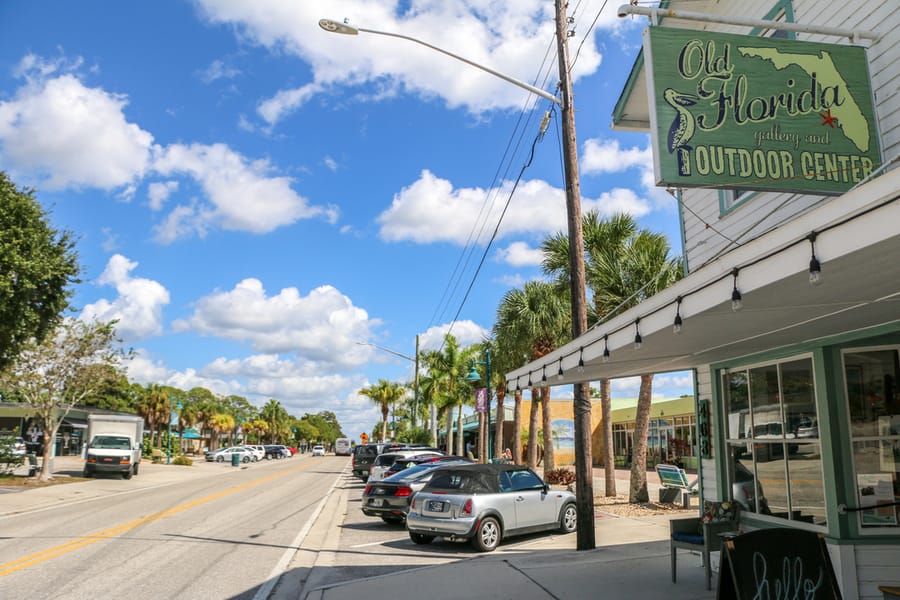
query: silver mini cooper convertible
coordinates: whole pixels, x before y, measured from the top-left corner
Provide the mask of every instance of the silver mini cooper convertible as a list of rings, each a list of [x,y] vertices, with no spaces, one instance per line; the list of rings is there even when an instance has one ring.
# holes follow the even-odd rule
[[[442,467],[434,475],[429,483],[414,497],[407,516],[407,527],[411,540],[418,544],[428,544],[437,536],[451,540],[469,540],[478,551],[488,552],[494,550],[502,539],[510,536],[554,529],[566,533],[575,532],[577,521],[574,493],[563,490],[551,490],[546,483],[528,467],[518,465],[467,464]]]

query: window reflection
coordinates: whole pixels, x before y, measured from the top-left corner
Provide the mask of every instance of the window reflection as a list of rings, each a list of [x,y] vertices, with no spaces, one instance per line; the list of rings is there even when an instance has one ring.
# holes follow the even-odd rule
[[[728,422],[726,428],[732,460],[729,472],[732,498],[749,511],[780,518],[826,525],[824,491],[813,375],[811,359],[806,358],[723,373],[723,387],[726,391],[725,405]]]
[[[900,391],[898,385],[900,366],[897,349],[848,352],[844,354],[844,369],[853,445],[853,458],[856,477],[858,507],[864,509],[858,513],[861,527],[897,527],[900,520],[900,508],[891,505],[900,501]]]

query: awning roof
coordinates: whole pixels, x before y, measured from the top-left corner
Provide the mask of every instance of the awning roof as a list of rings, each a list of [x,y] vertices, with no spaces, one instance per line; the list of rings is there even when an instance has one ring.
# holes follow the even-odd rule
[[[79,418],[70,416],[67,416],[62,419],[62,423],[70,426],[74,428],[82,429],[86,429],[88,424],[86,419]]]
[[[751,241],[692,273],[680,282],[544,357],[506,374],[509,391],[539,385],[545,374],[550,386],[638,375],[691,369],[702,365],[900,322],[900,229],[900,169],[893,170]],[[816,231],[815,252],[822,265],[822,285],[810,286],[808,275],[811,249],[807,236]],[[737,286],[743,297],[743,310],[732,312],[733,269],[738,268]],[[679,296],[683,328],[677,336],[672,330]],[[637,319],[643,347],[634,349]],[[609,344],[609,361],[603,361],[604,344]],[[580,355],[585,365],[582,373],[577,369]]]

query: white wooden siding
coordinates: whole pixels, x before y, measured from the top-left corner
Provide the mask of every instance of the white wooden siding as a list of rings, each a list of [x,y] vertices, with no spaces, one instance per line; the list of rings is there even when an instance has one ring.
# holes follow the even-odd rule
[[[856,554],[858,593],[861,600],[881,600],[883,596],[878,590],[878,586],[885,585],[900,586],[900,545],[860,545],[854,546]]]

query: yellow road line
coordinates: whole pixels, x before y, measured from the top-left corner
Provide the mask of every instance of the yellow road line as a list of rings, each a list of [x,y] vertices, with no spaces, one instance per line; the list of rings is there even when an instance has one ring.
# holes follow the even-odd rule
[[[179,513],[258,485],[310,467],[313,463],[307,460],[303,465],[286,471],[279,472],[194,500],[136,519],[90,534],[4,564],[0,564],[0,577],[6,576],[24,568],[40,563],[103,540],[114,538],[122,535],[136,528]]]

